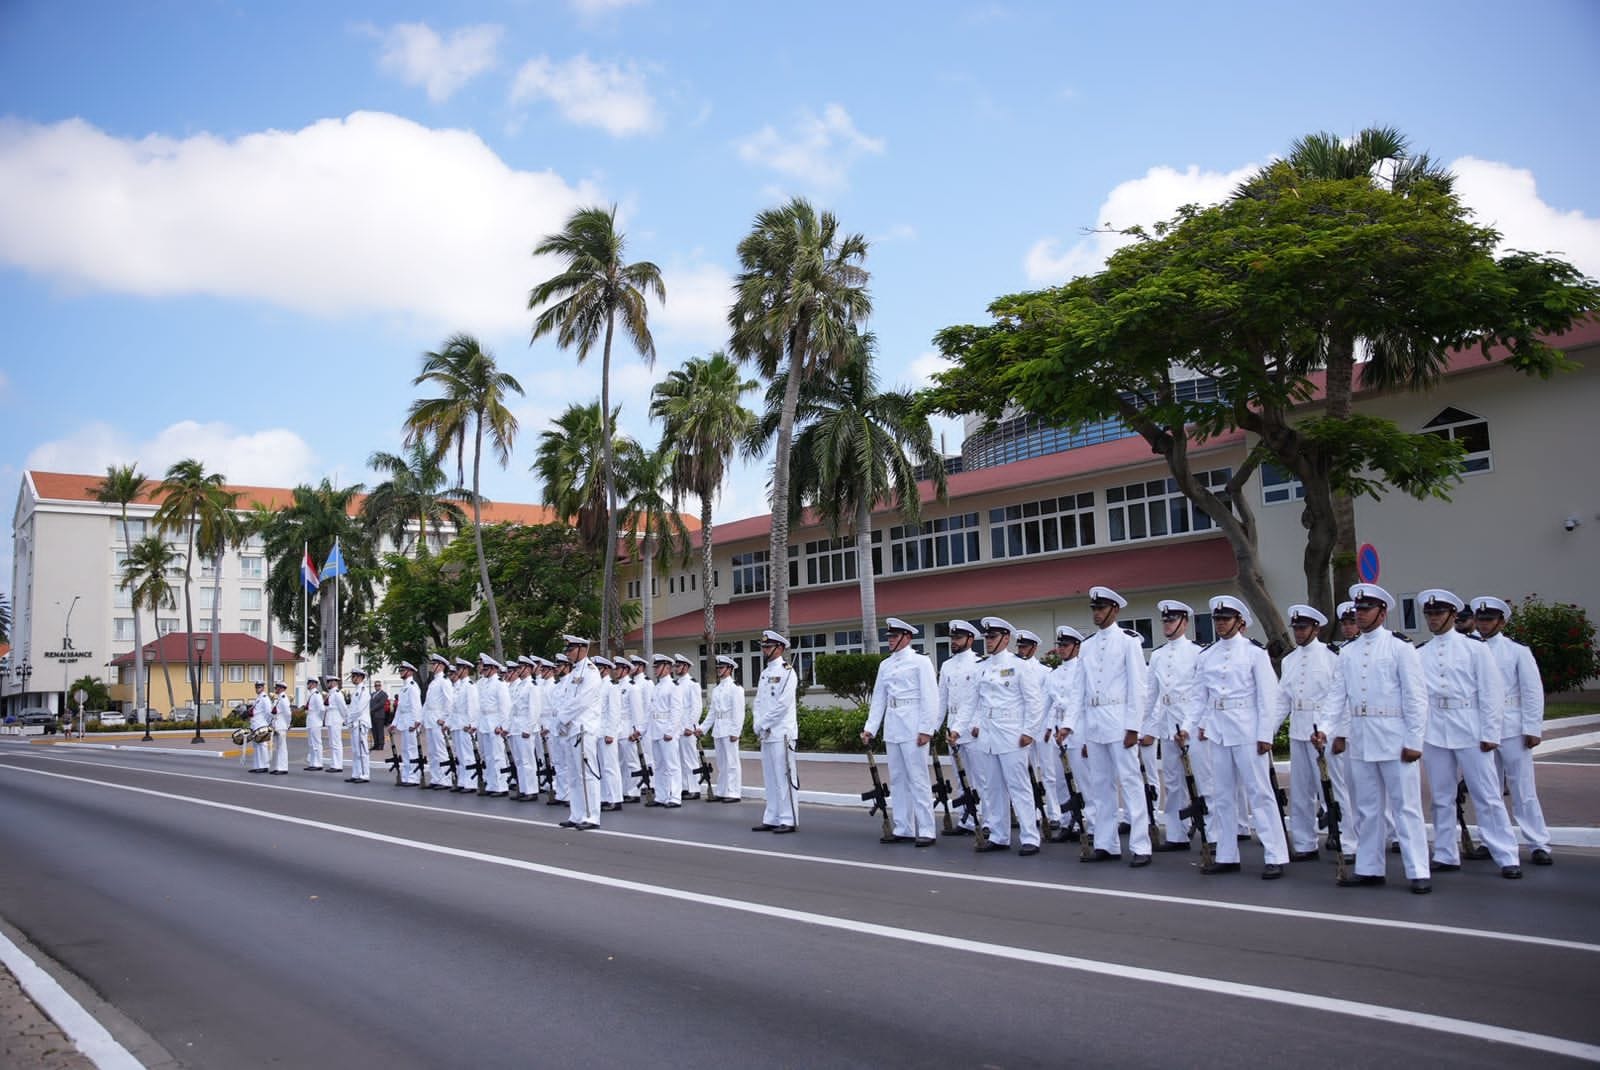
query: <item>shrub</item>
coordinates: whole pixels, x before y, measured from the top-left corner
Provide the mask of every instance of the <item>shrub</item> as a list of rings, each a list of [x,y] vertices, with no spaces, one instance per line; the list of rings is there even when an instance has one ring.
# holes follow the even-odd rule
[[[817,679],[824,688],[840,698],[864,707],[870,700],[876,677],[878,667],[883,658],[881,654],[824,654],[817,657],[814,664]]]
[[[1600,658],[1595,645],[1596,631],[1582,607],[1569,603],[1546,603],[1529,594],[1516,608],[1504,629],[1507,636],[1530,647],[1547,692],[1562,692],[1580,688],[1584,681],[1600,675]]]
[[[846,753],[860,752],[862,748],[860,737],[867,719],[868,709],[864,704],[854,709],[840,709],[800,707],[797,712],[799,750]]]

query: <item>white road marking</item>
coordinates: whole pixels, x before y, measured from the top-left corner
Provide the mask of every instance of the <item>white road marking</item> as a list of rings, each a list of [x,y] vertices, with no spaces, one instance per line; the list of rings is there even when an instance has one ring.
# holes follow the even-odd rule
[[[1312,921],[1480,939],[1600,954],[1600,944],[1528,934],[1389,918],[1195,898],[1176,895],[1094,887],[1030,879],[966,873],[696,841],[604,828],[583,833],[587,836],[605,836],[694,849],[889,873],[1134,901],[1287,918],[1297,922]],[[28,755],[45,760],[274,791],[311,795],[324,799],[425,811],[429,813],[554,829],[560,827],[554,822],[514,816],[449,809],[425,804],[324,791],[281,784],[122,765],[109,762],[76,760],[45,755]],[[0,768],[26,769],[1,763]]]
[[[1119,964],[923,932],[583,872],[550,865],[440,845],[246,807],[19,766],[5,766],[27,774],[76,782],[234,813],[426,853],[683,902],[840,931],[1089,974],[1277,1004],[1305,1014],[1310,1009],[1488,1041],[1592,1061],[1600,1061],[1600,1046],[1560,1037],[1382,1005],[1175,972]]]
[[[104,1026],[21,948],[0,931],[0,961],[10,970],[29,997],[57,1024],[78,1050],[101,1070],[144,1070],[144,1065],[107,1031]]]

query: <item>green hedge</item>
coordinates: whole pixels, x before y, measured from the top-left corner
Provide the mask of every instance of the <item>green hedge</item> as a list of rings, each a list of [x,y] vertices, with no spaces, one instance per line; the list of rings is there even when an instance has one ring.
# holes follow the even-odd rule
[[[798,750],[810,752],[841,753],[858,753],[863,750],[859,737],[864,727],[868,711],[866,706],[850,709],[815,708],[800,704],[797,708]],[[751,719],[747,716],[740,742],[741,750],[757,750],[760,744],[753,731]],[[709,748],[709,737],[702,740],[702,747]]]

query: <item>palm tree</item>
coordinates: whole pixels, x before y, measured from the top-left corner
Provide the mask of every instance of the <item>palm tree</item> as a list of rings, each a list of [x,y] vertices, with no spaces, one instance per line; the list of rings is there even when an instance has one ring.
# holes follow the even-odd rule
[[[712,512],[714,500],[724,480],[736,446],[750,435],[756,424],[755,414],[741,403],[744,394],[757,388],[756,380],[742,378],[738,365],[720,350],[705,358],[691,358],[681,369],[674,370],[652,390],[651,417],[663,421],[662,441],[675,444],[672,475],[676,493],[696,495],[700,503],[701,572],[700,583],[704,613],[703,642],[710,658],[717,654],[715,607],[712,590],[713,534]]]
[[[9,642],[9,635],[12,619],[10,603],[9,599],[4,593],[0,593],[0,642]]]
[[[341,665],[341,652],[349,629],[340,625],[356,622],[373,603],[373,578],[378,571],[373,548],[365,528],[355,516],[354,501],[364,488],[359,484],[336,489],[324,478],[316,488],[303,484],[293,488],[291,502],[266,520],[263,540],[270,565],[267,586],[272,618],[286,631],[304,638],[297,644],[301,653],[323,652],[323,673],[337,673]],[[319,614],[302,616],[301,560],[308,550],[315,562],[325,561],[337,541],[350,572],[339,579],[339,597],[332,597],[333,584],[325,582],[318,596]]]
[[[875,337],[868,332],[855,339],[853,359],[828,376],[813,377],[801,387],[796,419],[800,429],[792,454],[790,514],[797,519],[804,508],[810,506],[835,538],[848,529],[855,538],[865,652],[875,652],[878,629],[872,554],[873,510],[880,505],[897,505],[906,524],[919,524],[921,504],[918,469],[926,473],[941,501],[947,493],[944,463],[927,417],[916,414],[913,394],[908,391],[879,391],[874,371]],[[767,408],[756,434],[769,433],[781,418],[781,403],[788,384],[779,380],[768,389]]]
[[[185,458],[171,465],[157,490],[163,500],[154,517],[156,529],[164,535],[182,532],[186,540],[184,563],[184,597],[186,632],[186,669],[190,682],[196,714],[196,739],[199,739],[200,677],[194,659],[194,635],[192,601],[192,567],[197,545],[208,549],[217,545],[219,519],[232,504],[226,491],[224,477],[218,473],[206,473],[202,461]]]
[[[583,405],[573,403],[541,434],[535,462],[530,469],[543,483],[542,501],[565,522],[574,524],[585,547],[598,552],[606,545],[607,527],[606,437],[598,403]],[[631,439],[624,437],[610,445],[617,451],[637,448]]]
[[[368,459],[368,466],[389,477],[373,489],[361,507],[362,518],[372,535],[388,534],[401,554],[405,553],[411,521],[418,522],[417,551],[419,558],[429,552],[428,540],[445,524],[453,525],[458,532],[466,527],[466,514],[454,498],[467,499],[471,492],[459,487],[445,488],[446,475],[437,458],[433,457],[421,442],[414,442],[405,457],[383,451],[375,452]]]
[[[688,563],[688,533],[681,514],[672,475],[676,460],[676,449],[666,437],[656,450],[647,450],[634,446],[622,454],[620,478],[623,499],[619,507],[622,521],[636,540],[644,567],[641,590],[643,642],[646,659],[653,656],[653,597],[654,567],[657,562],[667,565],[674,556]]]
[[[795,417],[801,383],[814,375],[846,360],[853,330],[872,312],[864,262],[868,243],[860,234],[840,235],[837,220],[830,212],[817,213],[805,199],[795,198],[782,207],[761,212],[738,248],[742,269],[735,283],[735,299],[729,314],[732,351],[742,360],[755,360],[770,383],[785,374],[786,388],[776,431],[777,443],[772,472],[771,597],[773,628],[788,633],[788,580],[786,568],[789,518],[783,504],[789,500],[789,473]]]
[[[603,567],[602,629],[608,641],[613,634],[616,602],[613,588],[617,534],[616,458],[611,444],[614,416],[610,400],[610,376],[613,339],[618,318],[646,365],[654,367],[655,347],[648,325],[647,293],[664,303],[667,295],[658,266],[648,260],[629,264],[624,261],[625,236],[615,229],[616,205],[607,210],[592,206],[574,212],[561,233],[549,235],[535,248],[534,255],[556,255],[566,263],[563,271],[536,286],[529,294],[528,310],[543,309],[536,318],[530,342],[554,332],[560,349],[576,348],[578,363],[582,363],[598,341],[602,346],[602,379],[600,412],[607,417],[604,432],[604,463],[607,541]]]
[[[1423,187],[1450,191],[1455,177],[1424,153],[1412,154],[1408,139],[1396,127],[1366,128],[1348,139],[1323,131],[1295,140],[1287,157],[1267,166],[1236,188],[1236,198],[1274,197],[1281,188],[1307,182],[1362,180],[1403,196]],[[1362,384],[1368,387],[1405,386],[1413,390],[1430,384],[1438,375],[1438,361],[1420,352],[1412,341],[1402,338],[1358,338],[1358,332],[1347,323],[1324,323],[1315,351],[1302,355],[1307,364],[1326,369],[1325,417],[1342,421],[1351,417],[1357,348],[1365,340],[1369,358],[1362,368]],[[1333,570],[1331,592],[1309,591],[1309,600],[1327,611],[1333,607],[1332,592],[1343,591],[1356,581],[1357,544],[1354,499],[1348,492],[1333,491],[1334,526],[1331,551]]]
[[[94,489],[97,502],[119,505],[125,550],[131,552],[133,545],[128,516],[128,505],[139,496],[146,480],[145,476],[137,471],[137,463],[123,466],[108,465],[105,478]],[[136,609],[133,614],[133,628],[135,663],[135,708],[141,711],[147,711],[143,654],[142,630],[139,615]],[[140,715],[148,721],[148,713],[144,712]],[[128,584],[123,582],[122,587],[129,588]]]
[[[130,590],[132,606],[136,622],[141,609],[149,609],[157,625],[156,647],[162,666],[169,698],[169,711],[176,706],[170,673],[169,661],[159,626],[159,611],[176,606],[176,596],[169,577],[176,567],[178,553],[160,534],[150,534],[129,546],[122,573],[121,586]],[[138,657],[142,666],[142,645]]]
[[[437,461],[454,448],[458,485],[463,479],[463,453],[469,435],[473,444],[471,496],[475,547],[482,589],[487,603],[496,659],[505,660],[496,603],[483,551],[481,521],[480,472],[485,436],[501,467],[507,465],[519,423],[506,404],[512,394],[521,396],[524,390],[513,376],[498,370],[494,357],[471,335],[460,333],[451,336],[440,351],[425,353],[413,385],[430,385],[441,389],[441,396],[414,401],[407,415],[405,445],[432,441],[432,455]]]
[[[218,710],[218,717],[222,715],[221,689],[222,685],[220,611],[223,562],[226,549],[240,547],[250,537],[251,531],[238,509],[238,494],[234,492],[223,492],[220,509],[211,524],[202,524],[200,537],[206,540],[203,544],[197,541],[197,552],[212,562],[213,581],[210,653],[214,703]]]

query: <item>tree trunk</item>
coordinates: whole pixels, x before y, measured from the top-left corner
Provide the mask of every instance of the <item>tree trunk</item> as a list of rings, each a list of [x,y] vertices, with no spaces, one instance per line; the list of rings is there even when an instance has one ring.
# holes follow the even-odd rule
[[[148,723],[148,711],[142,637],[142,629],[136,600],[133,596],[133,588],[130,586],[130,603],[133,608],[133,617],[135,652],[135,697],[136,707],[143,712],[142,717]],[[130,554],[133,546],[131,539],[125,502],[122,508],[122,523],[125,548]]]
[[[715,605],[712,593],[712,572],[713,560],[712,537],[712,499],[710,494],[702,494],[701,499],[701,585],[703,605],[703,631],[702,638],[707,654],[707,668],[705,679],[716,681],[716,630]]]
[[[342,680],[342,661],[338,647],[337,622],[338,604],[337,587],[338,581],[335,577],[332,598],[324,588],[319,588],[318,597],[320,635],[319,640],[323,663],[323,673],[329,675],[340,675]]]
[[[265,664],[266,685],[269,693],[273,685],[274,652],[273,645],[273,624],[269,606],[266,618],[266,641]]]
[[[790,460],[800,384],[804,368],[805,349],[808,344],[808,326],[803,317],[793,333],[772,476],[769,601],[773,630],[789,638],[789,623],[787,549],[789,532]]]
[[[159,606],[153,609],[153,618],[156,622],[157,640],[157,652],[162,665],[169,701],[169,716],[176,707],[175,694],[170,674],[170,664],[159,628]]]
[[[184,600],[185,604],[186,639],[185,650],[186,668],[193,701],[197,728],[199,723],[200,689],[199,667],[195,664],[194,649],[194,636],[192,606],[192,561],[194,550],[194,532],[197,521],[197,515],[192,513],[189,523],[188,537],[186,546]]]
[[[614,587],[617,534],[617,501],[609,387],[615,310],[608,309],[603,353],[601,410],[606,492],[606,539],[603,549],[602,608],[601,618],[604,648],[608,655],[612,652],[611,643],[617,629],[612,616],[617,611]],[[646,629],[650,628],[648,607],[646,613]]]
[[[864,494],[856,507],[855,534],[863,632],[863,653],[872,654],[878,653],[878,631],[874,573],[872,568],[871,549],[872,521],[871,504]]]
[[[223,553],[219,550],[214,559],[213,605],[211,627],[211,675],[213,688],[213,700],[218,712],[218,718],[222,716],[220,637],[220,611],[221,573],[223,562]]]
[[[1345,591],[1357,581],[1356,561],[1357,543],[1354,500],[1345,492],[1332,492],[1332,522],[1334,530],[1319,567],[1325,574],[1331,567],[1332,589],[1336,592]],[[1355,369],[1355,341],[1350,335],[1342,333],[1329,338],[1326,377],[1326,416],[1342,420],[1350,418],[1353,406],[1353,381]],[[1311,601],[1326,612],[1333,603],[1326,605]]]
[[[648,662],[654,655],[653,638],[653,594],[655,551],[652,538],[648,537],[643,541],[643,564],[641,600],[644,656]]]
[[[475,548],[480,572],[480,580],[489,612],[492,639],[496,659],[504,663],[504,654],[497,608],[488,572],[481,533],[481,507],[479,487],[483,430],[483,412],[477,413],[473,471],[473,519]]]

